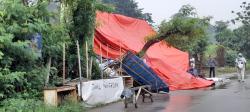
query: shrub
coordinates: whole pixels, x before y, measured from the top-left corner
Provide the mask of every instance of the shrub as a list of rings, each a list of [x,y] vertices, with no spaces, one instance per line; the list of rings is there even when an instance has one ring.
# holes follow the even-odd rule
[[[25,89],[24,86],[26,84],[26,80],[24,78],[25,72],[12,72],[7,68],[3,68],[5,69],[0,68],[0,86],[1,84],[0,89],[0,101],[6,98],[8,98],[14,96],[16,92],[18,92],[24,89]]]
[[[234,66],[235,64],[235,60],[237,56],[237,51],[231,50],[232,49],[227,49],[225,57],[227,67],[228,66]]]
[[[9,99],[7,100],[6,100],[1,103],[0,112],[84,112],[84,108],[79,103],[71,102],[66,102],[59,106],[58,107],[50,106],[45,105],[42,101],[35,99]]]
[[[216,57],[216,53],[217,45],[213,45],[215,44],[211,45],[208,45],[205,52],[205,58],[208,58],[209,56]]]

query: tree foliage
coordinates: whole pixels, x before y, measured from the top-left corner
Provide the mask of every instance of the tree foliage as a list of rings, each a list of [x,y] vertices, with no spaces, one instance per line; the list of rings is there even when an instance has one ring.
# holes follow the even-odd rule
[[[93,36],[95,25],[96,10],[108,12],[112,12],[114,11],[113,7],[96,0],[63,0],[61,1],[60,2],[61,6],[61,10],[60,12],[62,17],[60,18],[62,19],[61,23],[64,23],[70,31],[69,32],[70,37],[77,40],[81,41],[81,44],[83,44],[83,41],[87,41],[87,39],[91,43]]]
[[[174,15],[170,21],[164,21],[160,24],[159,28],[159,32],[157,35],[150,38],[148,40],[139,54],[141,57],[145,53],[150,46],[154,44],[163,40],[164,40],[168,43],[167,44],[178,48],[182,50],[189,51],[200,42],[199,44],[202,45],[201,42],[206,42],[199,40],[206,36],[206,28],[209,23],[209,18],[205,18],[201,19],[202,18],[193,17],[193,15],[195,15],[193,6],[188,5],[184,5],[179,11],[178,13]]]
[[[233,57],[234,58],[235,58],[237,53],[240,52],[244,54],[249,58],[250,57],[249,53],[250,53],[248,49],[250,48],[249,40],[250,35],[249,31],[250,29],[249,25],[250,17],[250,3],[246,2],[243,2],[241,6],[240,4],[240,7],[242,10],[238,12],[232,11],[232,13],[236,13],[237,17],[231,21],[234,23],[239,22],[241,22],[243,25],[232,31],[232,30],[228,28],[228,22],[226,22],[220,21],[216,22],[216,38],[217,42],[225,47],[227,51],[225,56],[227,61],[225,62],[229,65],[233,65],[234,63]]]
[[[231,46],[228,47],[234,48],[239,52],[245,53],[244,54],[248,57],[250,57],[250,50],[249,52],[250,44],[250,31],[249,33],[250,29],[250,26],[248,25],[244,25],[234,30],[235,38],[231,39],[231,44],[232,42]]]
[[[68,39],[65,33],[67,33],[61,25],[52,25],[49,21],[53,14],[52,14],[47,10],[48,2],[44,1],[39,1],[36,5],[30,6],[25,6],[22,1],[18,0],[0,0],[0,54],[0,73],[1,81],[0,79],[1,86],[0,95],[2,100],[6,98],[19,96],[20,93],[22,97],[35,96],[39,96],[44,84],[44,78],[46,71],[44,66],[46,62],[44,61],[48,56],[58,57],[58,51],[62,49],[60,45]],[[36,52],[36,49],[31,47],[32,44],[31,39],[32,35],[37,33],[41,33],[43,37],[43,56],[39,58],[39,56]]]
[[[216,21],[215,30],[216,36],[215,34],[216,41],[220,44],[225,46],[229,46],[229,44],[234,44],[228,41],[230,40],[227,39],[233,39],[234,37],[235,39],[234,34],[232,30],[228,28],[228,24],[229,24],[228,22],[218,21]]]
[[[143,9],[138,7],[138,3],[133,0],[102,0],[103,3],[110,4],[114,6],[115,8],[115,12],[117,13],[131,17],[142,19],[147,21],[151,24],[155,22],[152,19],[152,14],[150,13],[142,13]]]
[[[49,82],[51,86],[55,86],[56,81],[60,79],[62,68],[62,52],[63,44],[66,43],[66,72],[68,78],[76,78],[78,70],[75,40],[80,40],[82,49],[84,45],[84,41],[88,41],[92,43],[95,24],[95,12],[98,10],[112,12],[114,8],[95,0],[60,0],[61,4],[60,13],[54,13],[48,10],[49,0],[38,0],[38,2],[32,5],[27,4],[26,0],[0,0],[0,85],[0,101],[12,98],[36,98],[41,96],[41,93],[44,86],[47,73],[50,74],[51,80]],[[42,56],[40,56],[32,46],[34,44],[31,40],[33,35],[38,33],[42,35]],[[100,75],[98,65],[94,63],[93,68],[92,68],[95,75]],[[46,68],[50,58],[51,60],[51,68],[50,70]],[[83,65],[87,61],[82,54],[81,59]],[[83,74],[85,71],[85,66],[83,66]],[[92,56],[93,54],[90,49],[89,51]],[[60,20],[60,22],[55,22],[55,20]]]
[[[237,22],[241,22],[243,25],[240,27],[234,30],[234,33],[236,37],[232,39],[232,41],[234,45],[231,45],[240,52],[243,52],[246,56],[247,54],[248,58],[250,57],[250,53],[248,49],[250,48],[250,42],[249,44],[250,36],[250,32],[249,34],[250,28],[250,3],[248,2],[242,2],[241,6],[240,4],[241,11],[237,12],[236,11],[237,18],[236,18],[233,20],[232,21],[233,23]],[[231,12],[235,13],[234,11]]]
[[[236,13],[237,17],[231,21],[234,23],[237,21],[239,21],[244,24],[246,25],[250,25],[250,2],[242,2],[241,6],[240,4],[241,11],[238,12],[232,11],[232,13]]]
[[[0,90],[0,102],[3,99],[15,96],[16,94],[14,93],[21,91],[22,89],[26,89],[24,88],[26,83],[27,83],[27,79],[26,81],[24,77],[25,72],[12,72],[7,68],[4,69],[0,68],[0,85],[1,83]]]
[[[96,23],[95,19],[96,15],[96,11],[100,11],[113,12],[114,10],[112,6],[108,5],[96,0],[63,0],[65,1],[61,1],[62,6],[64,6],[60,8],[65,10],[61,10],[61,15],[63,12],[63,19],[62,24],[63,22],[68,30],[69,28],[69,35],[71,40],[71,44],[68,45],[68,54],[70,54],[67,58],[67,66],[69,75],[76,75],[78,72],[77,55],[75,51],[76,51],[75,41],[79,39],[80,45],[81,59],[83,66],[82,65],[83,74],[86,74],[86,69],[85,64],[86,66],[86,61],[90,61],[88,60],[84,60],[86,59],[85,54],[85,42],[88,42],[89,48],[88,53],[89,51],[90,56],[94,56],[94,54],[92,48],[94,29],[96,27]],[[93,64],[93,70],[95,70],[93,74],[99,74],[99,70],[97,64]]]

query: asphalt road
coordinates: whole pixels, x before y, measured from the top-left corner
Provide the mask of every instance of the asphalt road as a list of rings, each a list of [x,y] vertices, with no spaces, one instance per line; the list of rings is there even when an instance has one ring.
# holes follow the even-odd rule
[[[105,106],[88,110],[88,112],[250,112],[250,75],[248,79],[248,76],[244,83],[240,82],[239,83],[236,79],[232,79],[228,84],[222,86],[216,87],[212,87],[195,90],[187,90],[173,91],[169,94],[158,94],[154,96],[154,101],[152,104],[149,99],[145,104],[140,99],[137,110],[133,105],[129,105],[125,110],[123,102],[119,102],[110,104]]]

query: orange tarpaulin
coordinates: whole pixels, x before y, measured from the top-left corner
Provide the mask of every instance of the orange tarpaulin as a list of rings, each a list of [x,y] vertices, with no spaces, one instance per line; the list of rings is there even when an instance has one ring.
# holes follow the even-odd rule
[[[95,29],[94,42],[94,52],[107,58],[116,59],[123,55],[127,50],[137,53],[140,51],[145,43],[145,37],[156,33],[152,28],[146,21],[132,18],[117,14],[113,14],[101,12],[97,12],[96,21],[97,19],[97,28]],[[171,90],[188,89],[205,87],[210,86],[213,82],[205,80],[200,78],[196,78],[186,72],[188,68],[189,59],[188,57],[188,53],[179,50],[173,47],[168,46],[162,42],[155,44],[149,48],[144,57],[147,63],[157,74],[162,80],[168,84]]]

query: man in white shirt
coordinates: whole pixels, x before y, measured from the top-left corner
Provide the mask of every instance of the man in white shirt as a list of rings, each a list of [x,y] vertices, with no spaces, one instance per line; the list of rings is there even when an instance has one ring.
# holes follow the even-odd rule
[[[244,82],[245,69],[246,65],[246,60],[240,52],[238,55],[238,56],[235,61],[236,63],[236,65],[238,73],[238,80],[240,83],[240,81]]]
[[[195,67],[195,58],[191,57],[193,58],[190,58],[190,67],[188,72],[194,76],[198,76],[198,73],[196,68]]]
[[[190,66],[191,68],[195,68],[195,58],[191,57],[193,58],[190,58]]]

